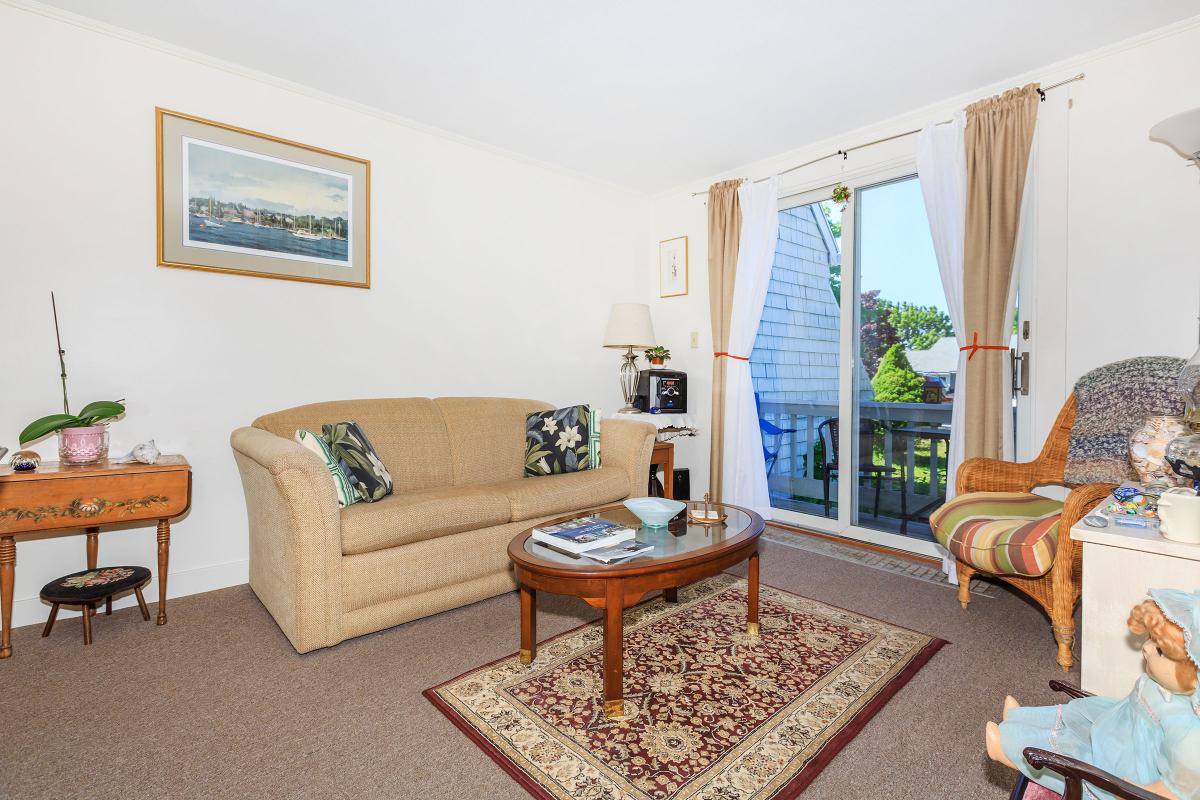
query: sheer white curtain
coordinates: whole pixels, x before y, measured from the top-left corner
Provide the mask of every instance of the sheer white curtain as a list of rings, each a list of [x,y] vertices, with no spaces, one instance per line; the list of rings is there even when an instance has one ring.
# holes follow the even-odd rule
[[[771,510],[764,457],[748,357],[753,346],[767,293],[778,235],[778,177],[774,177],[759,183],[748,182],[738,188],[742,217],[729,337],[724,426],[724,454],[722,470],[722,501],[749,508],[769,519]]]
[[[930,226],[933,245],[950,316],[960,348],[967,344],[963,306],[963,281],[967,172],[964,141],[965,113],[959,110],[949,123],[927,125],[918,135],[917,150],[918,175]],[[954,496],[954,483],[957,469],[963,458],[963,429],[966,391],[965,370],[966,353],[960,351],[956,384],[953,397],[950,439],[947,468],[947,500]],[[943,565],[952,582],[956,582],[954,558],[944,553]]]

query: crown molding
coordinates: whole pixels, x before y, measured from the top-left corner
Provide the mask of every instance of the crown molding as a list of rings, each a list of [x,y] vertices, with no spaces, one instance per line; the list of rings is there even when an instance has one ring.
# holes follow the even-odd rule
[[[214,57],[207,54],[33,0],[0,0],[0,6],[5,6],[161,53],[310,99],[336,106],[429,136],[449,141],[555,174],[601,187],[628,196],[647,200],[650,194],[605,179],[436,127],[375,107],[239,64]]]
[[[1122,40],[967,91],[879,121],[874,122],[747,163],[655,193],[650,198],[655,201],[683,194],[689,196],[695,192],[704,191],[714,182],[739,177],[756,179],[826,153],[903,130],[922,127],[931,122],[940,121],[955,111],[983,97],[1034,81],[1050,84],[1087,70],[1088,66],[1104,59],[1200,28],[1200,14]],[[1088,79],[1072,85],[1071,91],[1085,90]],[[827,176],[819,175],[807,183],[818,183]],[[817,164],[808,169],[819,171],[822,165]]]

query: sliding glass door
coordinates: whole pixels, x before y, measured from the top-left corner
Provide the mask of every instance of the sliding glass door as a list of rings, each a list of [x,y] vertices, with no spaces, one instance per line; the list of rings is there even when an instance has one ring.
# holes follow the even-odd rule
[[[780,229],[771,282],[751,360],[770,495],[777,520],[929,554],[934,553],[927,515],[944,500],[951,405],[958,353],[934,255],[920,187],[915,175],[902,172],[849,183],[853,195],[844,209],[828,200],[828,189],[781,200]]]

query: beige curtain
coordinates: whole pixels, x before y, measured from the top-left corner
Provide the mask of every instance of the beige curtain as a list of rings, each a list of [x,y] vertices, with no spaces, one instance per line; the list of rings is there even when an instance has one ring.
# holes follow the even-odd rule
[[[1005,371],[1008,367],[1008,347],[1012,326],[1009,302],[1022,200],[1039,102],[1036,83],[972,104],[966,110],[965,145],[967,184],[963,279],[965,339],[970,348],[966,365],[966,404],[963,430],[965,458],[978,456],[998,458],[1003,454],[1003,414],[1011,414],[1011,399],[1005,396]]]
[[[729,342],[729,327],[732,314],[736,268],[741,227],[741,210],[737,191],[742,179],[724,181],[711,185],[708,194],[708,266],[710,309],[714,353],[725,353]],[[724,439],[725,393],[727,358],[714,356],[713,363],[709,485],[713,501],[721,499],[722,479],[722,459]]]

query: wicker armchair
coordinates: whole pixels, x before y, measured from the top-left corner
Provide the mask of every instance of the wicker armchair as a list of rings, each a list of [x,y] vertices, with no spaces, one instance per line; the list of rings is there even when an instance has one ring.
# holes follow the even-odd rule
[[[1037,458],[1031,462],[1015,463],[983,458],[971,458],[962,463],[956,474],[956,492],[961,495],[971,492],[1029,492],[1036,486],[1053,485],[1066,486],[1071,490],[1066,500],[1057,532],[1057,545],[1051,570],[1039,577],[984,573],[1008,583],[1037,602],[1050,618],[1058,650],[1057,661],[1066,672],[1073,664],[1072,648],[1075,633],[1074,610],[1081,595],[1082,549],[1070,538],[1070,529],[1116,487],[1111,484],[1091,484],[1078,486],[1066,483],[1064,477],[1069,437],[1075,414],[1075,397],[1072,393],[1062,408]],[[978,570],[958,559],[959,602],[965,610],[970,602],[969,580]]]

